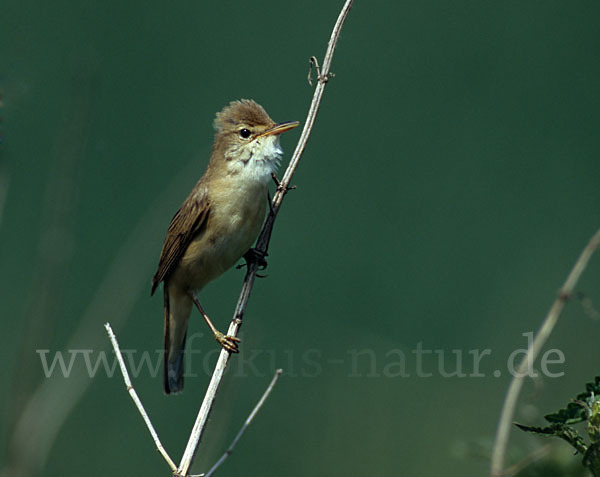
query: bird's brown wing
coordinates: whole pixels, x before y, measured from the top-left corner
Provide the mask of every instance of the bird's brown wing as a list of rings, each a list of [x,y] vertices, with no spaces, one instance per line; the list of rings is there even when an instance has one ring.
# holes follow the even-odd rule
[[[173,218],[169,227],[162,250],[157,270],[152,280],[152,286],[151,295],[154,294],[157,287],[175,268],[192,240],[205,229],[210,210],[210,206],[206,190],[199,189],[193,192],[182,205]]]

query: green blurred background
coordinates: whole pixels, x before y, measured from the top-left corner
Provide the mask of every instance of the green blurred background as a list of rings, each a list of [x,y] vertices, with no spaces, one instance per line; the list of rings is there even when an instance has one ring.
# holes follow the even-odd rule
[[[484,475],[504,393],[509,382],[507,357],[527,344],[523,333],[536,330],[581,249],[600,225],[599,97],[600,2],[438,1],[393,2],[357,0],[342,33],[317,122],[274,231],[266,279],[257,281],[242,330],[243,353],[233,359],[192,470],[205,472],[226,448],[278,367],[285,368],[280,383],[219,475],[360,475],[451,476]],[[87,350],[92,362],[110,349],[102,324],[110,320],[123,348],[157,361],[162,343],[162,299],[149,297],[150,282],[169,220],[206,166],[212,142],[214,114],[232,99],[254,98],[277,120],[304,120],[313,91],[306,82],[309,56],[322,57],[342,1],[254,2],[64,1],[44,2],[2,0],[0,20],[1,156],[0,173],[2,297],[2,475],[169,475],[117,373],[111,379],[102,369],[89,378],[81,351],[68,379],[56,371],[46,380],[38,351],[48,349],[48,360],[58,351]],[[547,347],[564,352],[565,362],[549,368],[563,377],[541,377],[525,386],[516,419],[531,425],[578,393],[599,370],[599,323],[575,301],[569,305]],[[195,355],[183,395],[164,397],[160,378],[144,368],[134,383],[168,451],[178,463],[208,381],[216,346],[196,313],[190,327]],[[233,270],[203,291],[203,304],[222,329],[229,323],[244,272]],[[600,258],[595,257],[577,288],[599,305]],[[512,432],[508,462],[513,463],[542,445],[536,438]],[[431,377],[417,377],[417,345],[440,352],[423,355],[422,367]],[[471,350],[490,350],[474,378]],[[281,137],[288,160],[300,133],[295,131]],[[444,377],[438,366],[442,355],[446,373],[461,365],[466,377]],[[398,376],[403,353],[407,377]]]

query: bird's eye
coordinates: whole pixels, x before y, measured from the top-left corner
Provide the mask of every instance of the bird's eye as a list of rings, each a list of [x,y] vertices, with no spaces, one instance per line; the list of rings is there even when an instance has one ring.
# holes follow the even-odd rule
[[[251,131],[248,129],[244,128],[240,130],[239,133],[240,136],[245,139],[249,138],[251,134]]]

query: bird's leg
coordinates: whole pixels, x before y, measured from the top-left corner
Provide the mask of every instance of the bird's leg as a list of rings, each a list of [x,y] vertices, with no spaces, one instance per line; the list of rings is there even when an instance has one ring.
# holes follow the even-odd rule
[[[212,322],[206,313],[203,309],[199,301],[196,291],[192,291],[192,299],[194,303],[198,310],[201,314],[211,330],[217,342],[226,350],[231,353],[239,353],[238,343],[242,341],[238,337],[226,335],[216,329]]]
[[[267,188],[267,201],[269,208],[269,212],[271,216],[275,217],[275,210],[274,210],[271,196],[269,191]],[[276,180],[277,180],[273,172],[272,177]]]

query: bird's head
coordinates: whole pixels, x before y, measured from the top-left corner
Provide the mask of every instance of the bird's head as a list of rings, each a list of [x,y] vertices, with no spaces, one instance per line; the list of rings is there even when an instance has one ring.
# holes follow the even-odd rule
[[[259,180],[269,180],[271,173],[275,171],[279,163],[282,153],[279,143],[279,135],[284,132],[296,127],[299,123],[295,121],[275,123],[261,106],[252,100],[243,99],[239,101],[234,101],[217,114],[214,125],[216,131],[211,162],[212,167],[224,168],[229,175],[246,174]]]

